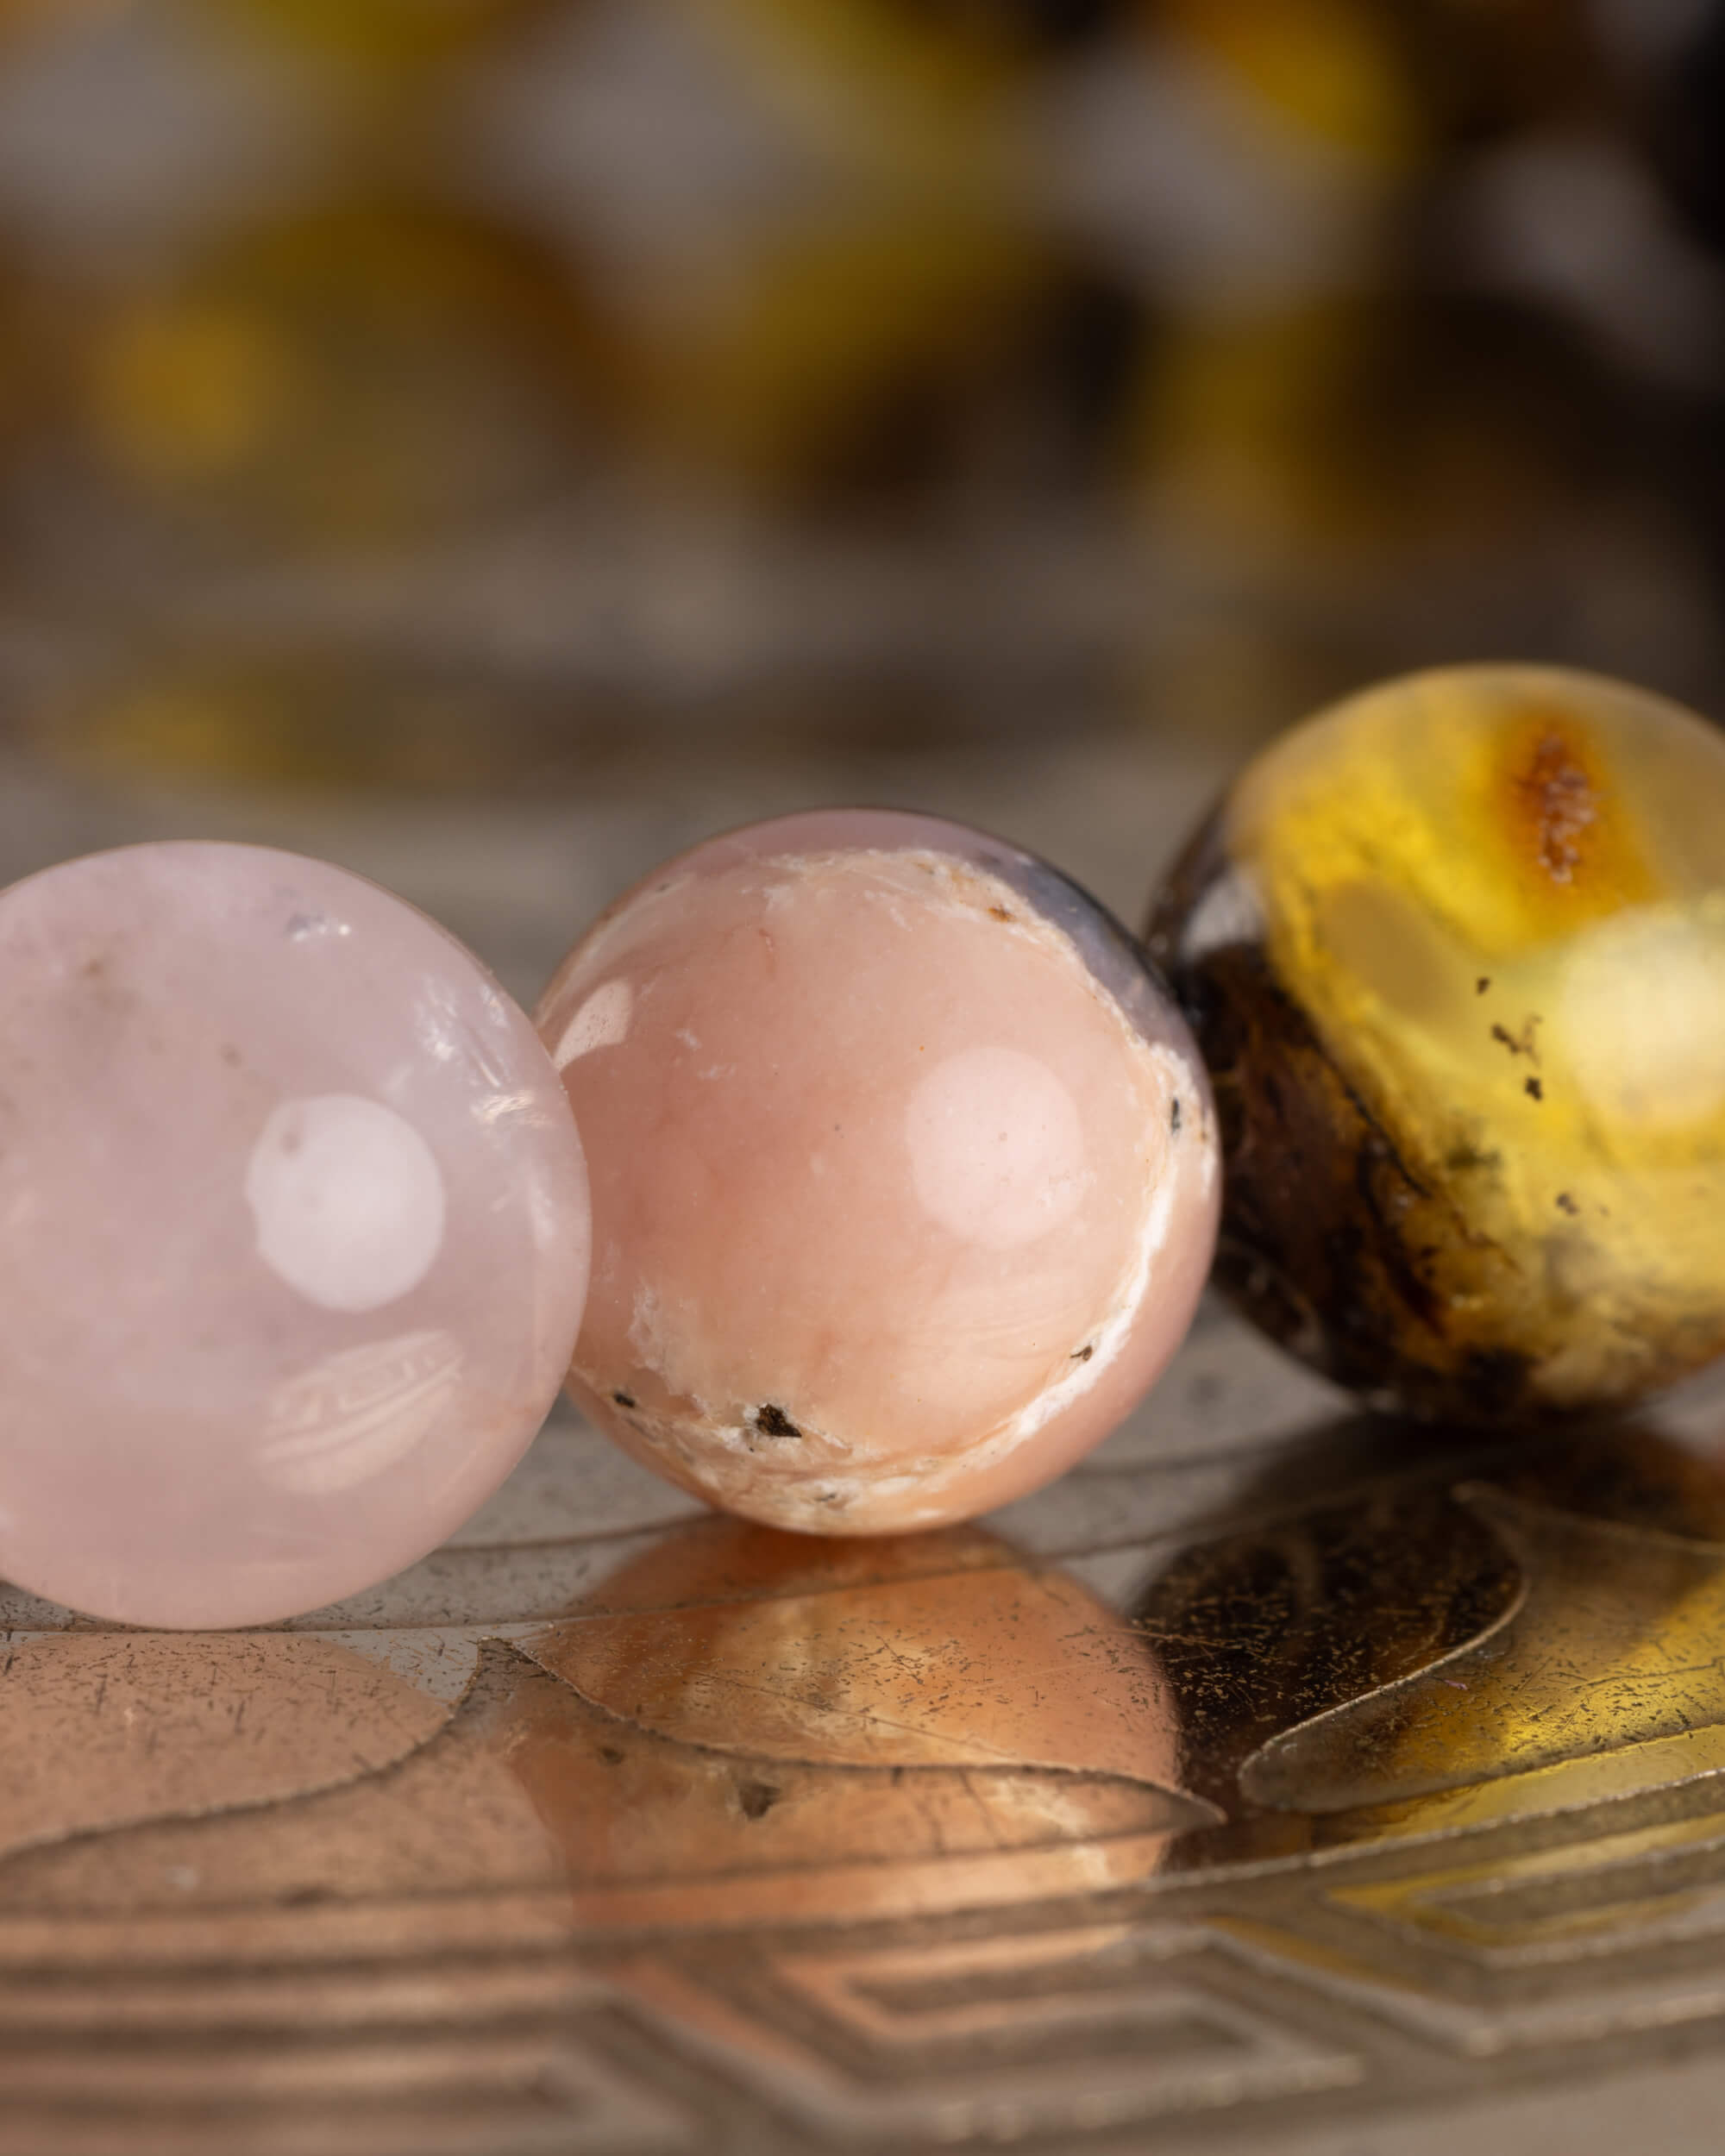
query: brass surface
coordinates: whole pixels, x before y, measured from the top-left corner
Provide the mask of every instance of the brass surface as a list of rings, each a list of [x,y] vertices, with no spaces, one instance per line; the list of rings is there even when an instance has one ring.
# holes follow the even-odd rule
[[[1603,2121],[1649,2070],[1711,2089],[1725,1983],[1725,1389],[1615,1434],[1487,1440],[1346,1418],[1221,1312],[1209,1309],[1167,1384],[1114,1440],[1058,1486],[979,1527],[921,1538],[818,1545],[699,1513],[561,1414],[505,1491],[448,1548],[376,1592],[283,1627],[216,1637],[116,1632],[10,1592],[0,1706],[0,2148],[24,2152],[623,2152],[974,2147],[1420,2150],[1446,2117],[1490,2149],[1562,2122],[1585,2081]],[[1687,2148],[1679,2105],[1647,2146]]]

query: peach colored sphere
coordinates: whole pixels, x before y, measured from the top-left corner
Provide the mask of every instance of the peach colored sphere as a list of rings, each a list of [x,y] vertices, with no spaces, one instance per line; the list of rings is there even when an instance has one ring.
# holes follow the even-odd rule
[[[588,1149],[594,1207],[594,1277],[569,1377],[574,1396],[628,1451],[715,1505],[777,1526],[838,1534],[928,1526],[968,1518],[1046,1483],[1108,1433],[1158,1375],[1186,1330],[1210,1263],[1220,1191],[1208,1084],[1186,1027],[1133,944],[1092,899],[1036,858],[967,828],[924,817],[854,809],[784,818],[711,842],[669,863],[616,904],[570,953],[537,1012]]]
[[[467,950],[414,908],[345,870],[269,849],[162,843],[66,862],[0,893],[0,1570],[20,1585],[107,1619],[206,1627],[273,1620],[368,1587],[440,1543],[508,1474],[553,1401],[580,1319],[591,1220],[582,1150],[561,1088],[528,1021]]]

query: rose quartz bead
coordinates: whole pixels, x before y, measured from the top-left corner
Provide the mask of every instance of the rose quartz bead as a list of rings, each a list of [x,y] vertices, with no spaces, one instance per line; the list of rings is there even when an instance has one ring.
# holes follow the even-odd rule
[[[64,864],[0,893],[0,1570],[22,1585],[110,1620],[204,1627],[278,1620],[372,1584],[434,1546],[492,1492],[525,1449],[555,1395],[580,1319],[591,1235],[585,1163],[561,1087],[526,1018],[467,950],[417,911],[351,873],[274,850],[218,843],[141,845]]]
[[[621,900],[571,952],[537,1013],[588,1146],[594,1199],[594,1277],[569,1382],[580,1403],[632,1454],[721,1507],[781,1527],[872,1533],[961,1520],[1041,1486],[1104,1437],[1157,1376],[1186,1329],[1210,1262],[1220,1194],[1209,1088],[1186,1028],[1126,935],[1079,889],[1034,858],[963,827],[917,816],[852,810],[782,818],[710,843],[672,862]]]

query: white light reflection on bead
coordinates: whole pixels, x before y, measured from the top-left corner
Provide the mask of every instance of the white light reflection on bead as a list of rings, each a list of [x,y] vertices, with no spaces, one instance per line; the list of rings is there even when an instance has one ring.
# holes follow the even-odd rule
[[[421,982],[415,1029],[424,1055],[443,1065],[461,1062],[494,1087],[506,1084],[509,1069],[499,1053],[503,1043],[490,1041],[464,1012],[461,985],[428,975]],[[503,1007],[489,994],[486,1013],[490,1031],[507,1031],[501,1024]]]
[[[630,982],[623,979],[612,979],[594,990],[580,1006],[561,1037],[554,1060],[559,1071],[595,1050],[621,1044],[627,1037],[632,1016],[633,993]]]
[[[519,1118],[543,1119],[541,1106],[531,1094],[524,1091],[497,1094],[474,1104],[472,1112],[476,1122],[489,1127],[494,1127]]]
[[[1678,1128],[1717,1114],[1725,1102],[1725,904],[1707,899],[1697,909],[1658,905],[1630,908],[1578,936],[1566,959],[1559,1000],[1554,1044],[1568,1052],[1588,1103],[1606,1116],[1628,1119],[1655,1130]]]
[[[351,924],[321,912],[301,912],[292,914],[286,923],[285,932],[296,943],[323,938],[348,938],[353,934]]]
[[[927,1213],[963,1240],[997,1250],[1019,1247],[1051,1232],[1075,1212],[1090,1181],[1082,1119],[1070,1092],[1048,1065],[1015,1049],[988,1045],[957,1053],[943,1061],[919,1083],[907,1106],[905,1126],[915,1194]]]
[[[243,1189],[256,1223],[256,1247],[264,1262],[301,1296],[324,1309],[358,1313],[380,1308],[408,1294],[423,1281],[442,1248],[446,1193],[436,1160],[419,1132],[401,1116],[379,1101],[355,1095],[329,1094],[288,1100],[274,1110],[252,1150]]]
[[[1180,937],[1180,956],[1189,966],[1215,950],[1260,942],[1264,930],[1264,914],[1257,893],[1243,872],[1236,867],[1220,877],[1204,893],[1186,923]]]

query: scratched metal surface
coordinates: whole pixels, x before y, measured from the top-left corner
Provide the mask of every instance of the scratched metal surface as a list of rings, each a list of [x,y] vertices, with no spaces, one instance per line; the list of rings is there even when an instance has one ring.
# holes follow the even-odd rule
[[[285,1627],[209,1637],[110,1631],[9,1590],[0,1605],[0,2148],[23,2156],[575,2156],[991,2147],[1082,2152],[1226,2149],[1423,2156],[1466,2134],[1479,2150],[1715,2147],[1725,2019],[1725,1389],[1703,1388],[1636,1428],[1569,1442],[1495,1443],[1369,1424],[1213,1308],[1162,1388],[1104,1449],[1056,1487],[969,1530],[898,1542],[810,1545],[707,1516],[560,1413],[506,1489],[444,1550],[378,1590]],[[399,814],[270,834],[340,853],[452,912],[526,991],[590,898],[721,805],[663,781],[633,817],[616,803],[468,854],[464,900],[441,823]],[[1132,794],[1077,761],[1023,805],[1115,899],[1188,812],[1182,784]],[[0,869],[147,828],[148,818],[10,768],[0,795]],[[977,774],[957,805],[988,812]]]

